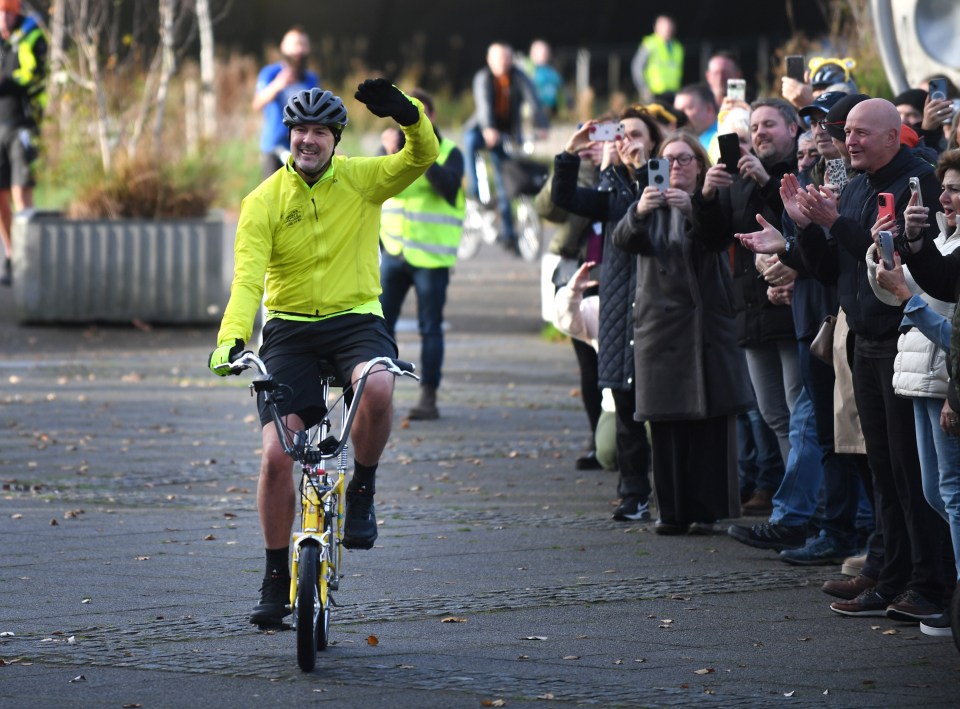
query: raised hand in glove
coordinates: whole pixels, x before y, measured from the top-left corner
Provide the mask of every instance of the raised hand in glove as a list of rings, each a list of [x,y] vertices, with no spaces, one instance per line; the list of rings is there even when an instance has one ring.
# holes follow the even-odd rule
[[[228,342],[218,346],[210,355],[208,365],[212,372],[218,376],[239,375],[241,371],[228,366],[223,366],[230,364],[233,357],[240,354],[244,348],[244,341],[236,337],[232,343]]]
[[[419,120],[419,112],[416,105],[396,87],[383,78],[368,79],[359,84],[355,97],[359,101],[365,104],[372,113],[380,117],[390,117],[397,121],[400,125],[407,126],[414,124]]]

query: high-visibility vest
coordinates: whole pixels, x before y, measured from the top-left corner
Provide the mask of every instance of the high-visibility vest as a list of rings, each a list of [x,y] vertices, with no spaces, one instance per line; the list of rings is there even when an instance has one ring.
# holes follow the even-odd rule
[[[684,51],[683,47],[679,41],[673,39],[668,45],[662,38],[655,34],[651,34],[642,39],[642,46],[648,50],[648,58],[644,70],[644,76],[648,87],[652,94],[657,95],[667,92],[677,92],[681,87],[683,73]]]
[[[34,125],[40,124],[47,101],[47,94],[45,89],[46,57],[39,58],[35,52],[35,46],[40,39],[44,39],[42,31],[34,17],[25,17],[20,25],[10,36],[8,40],[9,50],[4,59],[4,73],[9,73],[13,81],[25,89],[29,106],[25,108],[26,117]]]
[[[456,204],[452,205],[436,192],[423,174],[399,194],[383,203],[380,236],[384,249],[391,255],[398,256],[402,253],[404,259],[412,266],[422,268],[449,268],[455,264],[461,235],[465,210],[465,200],[462,188],[458,190]],[[445,138],[440,143],[440,152],[436,163],[443,165],[457,144],[453,141]]]

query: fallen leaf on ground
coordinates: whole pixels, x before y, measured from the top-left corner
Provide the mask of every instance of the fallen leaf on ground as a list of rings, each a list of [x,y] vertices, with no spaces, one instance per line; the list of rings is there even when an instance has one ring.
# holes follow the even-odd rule
[[[369,635],[367,639],[367,644],[371,646],[376,646],[380,643],[377,637],[373,635]]]
[[[86,680],[85,676],[81,674],[77,676],[70,680],[69,679],[69,683],[79,682],[83,681],[87,681]]]
[[[576,655],[567,655],[569,656],[565,656],[561,659],[566,660],[576,660],[580,659],[580,656]]]
[[[468,618],[460,617],[455,617],[449,616],[451,617],[445,617],[441,619],[440,623],[466,623]]]
[[[704,669],[699,669],[694,671],[695,674],[701,675],[710,674],[715,672],[715,668],[702,668]]]
[[[788,697],[790,697],[794,696],[795,692],[795,690],[791,690],[790,692],[787,692],[783,694],[783,696]]]
[[[546,641],[549,638],[546,636],[526,636],[520,639],[528,640]]]

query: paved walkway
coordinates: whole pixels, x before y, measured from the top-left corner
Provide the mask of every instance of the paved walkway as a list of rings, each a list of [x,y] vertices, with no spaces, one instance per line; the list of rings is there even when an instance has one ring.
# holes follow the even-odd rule
[[[450,297],[448,346],[439,422],[405,422],[401,415],[417,396],[413,383],[399,381],[397,424],[378,479],[379,541],[372,551],[347,553],[332,626],[332,643],[311,675],[297,670],[293,633],[258,633],[245,620],[256,597],[263,564],[254,493],[259,440],[244,380],[213,378],[203,366],[215,335],[211,329],[25,328],[11,322],[10,290],[0,291],[0,540],[0,705],[8,707],[136,707],[312,705],[399,707],[519,706],[544,702],[614,706],[955,707],[960,686],[960,657],[951,641],[923,636],[917,627],[882,619],[843,619],[832,614],[819,586],[836,568],[796,569],[723,536],[660,538],[649,525],[614,523],[615,474],[573,471],[584,438],[575,361],[568,343],[541,339],[536,269],[485,246],[477,258],[458,267]],[[419,359],[416,335],[401,335],[401,356]]]

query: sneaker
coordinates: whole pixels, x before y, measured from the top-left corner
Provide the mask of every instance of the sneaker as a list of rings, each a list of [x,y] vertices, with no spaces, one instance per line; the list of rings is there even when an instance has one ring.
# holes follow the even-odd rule
[[[602,465],[597,458],[595,450],[591,450],[575,459],[575,470],[598,470],[602,469]]]
[[[834,602],[829,606],[832,611],[841,615],[859,617],[882,617],[887,615],[887,609],[891,601],[878,593],[875,589],[871,588],[864,591],[851,600]]]
[[[688,525],[670,522],[666,522],[658,518],[654,526],[655,534],[669,536],[682,535],[687,533]]]
[[[864,554],[849,557],[843,560],[841,568],[841,574],[854,577],[860,575],[866,563],[867,555],[865,552]]]
[[[620,521],[649,521],[651,517],[649,510],[649,505],[648,501],[641,501],[640,497],[633,495],[627,495],[622,500],[613,513],[613,519]]]
[[[374,494],[369,492],[365,487],[359,486],[352,490],[349,486],[345,494],[346,508],[344,526],[343,546],[348,549],[371,549],[378,535],[377,524],[373,502]]]
[[[949,612],[944,612],[939,615],[928,618],[920,622],[920,629],[923,634],[935,637],[952,637],[952,627],[951,618]]]
[[[250,622],[264,628],[279,628],[282,624],[282,619],[292,612],[288,605],[290,590],[290,580],[289,575],[283,576],[275,572],[271,576],[265,577],[260,588],[260,601],[254,608],[250,616]]]
[[[689,535],[700,536],[710,536],[717,533],[717,527],[715,523],[707,522],[694,522],[689,525],[687,532]]]
[[[750,516],[761,516],[765,517],[770,515],[773,509],[772,504],[772,491],[764,489],[757,489],[748,500],[741,505],[741,511],[743,515]]]
[[[891,619],[909,622],[925,621],[943,615],[943,607],[931,601],[915,590],[908,589],[895,598],[887,607],[886,614]]]
[[[827,565],[840,563],[843,559],[851,553],[851,548],[840,545],[835,539],[821,535],[807,539],[803,547],[781,551],[779,555],[781,560],[792,565]]]
[[[857,597],[864,591],[875,588],[877,579],[861,574],[854,578],[850,578],[833,580],[829,580],[822,585],[821,590],[826,594],[846,600],[851,600]]]
[[[783,550],[802,547],[806,539],[807,528],[804,524],[796,526],[775,524],[767,522],[756,524],[750,527],[742,525],[731,525],[728,529],[728,535],[743,543],[756,548],[767,549],[772,549],[778,552]]]

